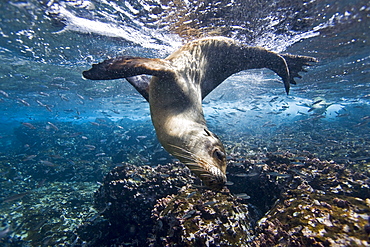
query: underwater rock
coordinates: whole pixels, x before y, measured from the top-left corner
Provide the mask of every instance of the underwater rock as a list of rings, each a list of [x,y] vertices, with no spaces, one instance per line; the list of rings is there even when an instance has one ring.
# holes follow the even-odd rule
[[[284,165],[279,162],[284,160],[286,169],[296,173],[292,181],[288,183],[274,207],[259,221],[255,229],[256,233],[252,246],[258,247],[263,246],[369,246],[369,235],[366,231],[370,210],[370,196],[369,171],[356,171],[356,167],[346,166],[327,161],[321,161],[316,158],[308,158],[304,161],[304,165],[299,171],[291,167],[295,162],[287,162],[288,155],[280,155],[269,158],[270,168],[279,165]]]
[[[354,163],[338,164],[333,161],[321,161],[308,153],[297,156],[289,152],[281,153],[273,153],[245,156],[234,154],[228,157],[228,187],[219,192],[212,191],[200,186],[200,180],[194,177],[187,168],[179,163],[151,167],[125,164],[115,168],[107,175],[95,196],[95,206],[100,215],[77,231],[79,238],[90,246],[108,246],[117,245],[140,246],[295,246],[367,246],[369,242],[370,188],[369,170]]]
[[[244,246],[251,241],[251,237],[253,233],[249,217],[248,206],[238,201],[236,197],[231,195],[226,188],[221,192],[217,192],[209,190],[200,190],[186,186],[176,195],[171,195],[159,200],[152,211],[152,217],[156,223],[153,230],[153,234],[150,240],[150,246]]]
[[[231,246],[249,242],[252,235],[250,231],[258,219],[272,207],[281,191],[282,187],[273,179],[269,179],[267,175],[262,173],[257,176],[244,177],[239,175],[248,170],[251,164],[244,160],[240,162],[233,160],[229,160],[229,178],[237,183],[230,187],[231,194],[226,187],[223,193],[217,193],[201,186],[201,181],[192,175],[189,169],[179,163],[164,165],[159,165],[155,167],[145,166],[137,166],[124,163],[120,166],[113,169],[105,178],[100,188],[95,194],[95,207],[110,224],[91,222],[79,230],[80,237],[92,246],[108,246],[112,244],[126,244],[135,246],[149,243],[153,246],[164,246],[168,243],[175,243],[179,241],[186,246],[220,245]],[[176,237],[169,233],[175,231],[172,227],[179,222],[183,222],[184,226],[176,229]],[[98,231],[103,231],[103,236],[89,238],[89,233]],[[256,204],[251,206],[251,213],[247,208],[251,201]],[[249,196],[237,197],[241,194],[253,196],[248,200]],[[177,211],[172,208],[178,206]]]
[[[163,165],[159,165],[155,167],[145,166],[138,166],[127,164],[123,164],[115,168],[106,176],[101,186],[95,194],[95,208],[109,221],[110,227],[110,231],[105,230],[103,233],[108,235],[104,236],[100,236],[100,239],[85,239],[90,242],[91,246],[94,241],[96,246],[108,246],[115,244],[129,243],[133,246],[146,244],[147,234],[151,232],[153,223],[151,216],[151,212],[157,200],[172,194],[177,194],[180,188],[187,184],[194,184],[196,179],[185,166],[179,164]]]
[[[261,220],[256,228],[257,235],[253,242],[253,246],[259,247],[262,246],[368,246],[369,242],[369,237],[365,230],[368,216],[370,212],[368,204],[363,200],[359,198],[345,198],[354,203],[352,207],[351,203],[347,208],[339,207],[332,203],[333,195],[329,195],[318,192],[311,192],[304,189],[300,188],[284,193],[283,197],[271,211]]]

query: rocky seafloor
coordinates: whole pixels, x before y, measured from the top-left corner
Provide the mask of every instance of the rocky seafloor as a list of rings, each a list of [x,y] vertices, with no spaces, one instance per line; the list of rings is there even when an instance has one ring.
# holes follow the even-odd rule
[[[161,165],[156,167],[125,165],[113,169],[106,177],[102,185],[95,194],[95,206],[103,217],[97,221],[92,221],[80,226],[77,232],[81,241],[91,246],[309,246],[369,246],[370,222],[370,182],[368,165],[359,167],[354,164],[338,164],[334,162],[320,160],[309,155],[305,157],[297,157],[290,153],[275,154],[255,157],[251,157],[247,160],[236,157],[230,157],[228,171],[228,186],[221,191],[215,192],[201,186],[198,180],[181,164]]]

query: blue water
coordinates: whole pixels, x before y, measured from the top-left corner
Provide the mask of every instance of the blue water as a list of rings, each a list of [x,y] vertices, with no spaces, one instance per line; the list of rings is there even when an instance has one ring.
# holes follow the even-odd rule
[[[88,182],[97,185],[108,171],[122,161],[143,165],[164,164],[173,160],[162,148],[158,142],[151,122],[148,103],[124,80],[104,81],[84,81],[81,73],[95,63],[120,55],[164,58],[189,40],[215,35],[227,36],[253,46],[261,46],[276,52],[313,56],[320,61],[309,67],[287,95],[279,77],[269,70],[243,71],[227,79],[204,100],[204,113],[210,129],[222,138],[229,151],[240,142],[247,143],[249,148],[238,151],[243,155],[255,152],[309,152],[320,158],[342,162],[361,159],[364,165],[368,165],[370,154],[370,50],[369,42],[370,8],[368,1],[278,1],[182,1],[175,4],[169,1],[72,1],[14,0],[0,2],[0,160],[1,188],[0,195],[3,199],[43,183],[66,182]],[[20,199],[0,206],[8,213],[0,219],[4,229],[11,225],[14,238],[25,238],[20,217],[11,217]]]

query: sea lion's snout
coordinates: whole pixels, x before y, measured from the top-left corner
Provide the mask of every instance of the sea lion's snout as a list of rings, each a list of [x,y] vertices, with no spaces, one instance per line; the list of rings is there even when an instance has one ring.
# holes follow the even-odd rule
[[[226,175],[226,157],[225,152],[222,146],[221,146],[216,145],[219,146],[213,149],[206,165],[203,165],[204,169],[204,174],[200,173],[199,176],[205,185],[212,189],[217,190],[219,190],[223,188],[227,180]],[[219,143],[222,145],[221,142]]]
[[[225,151],[223,145],[218,137],[207,129],[205,127],[203,134],[200,138],[194,152],[197,152],[198,160],[197,158],[198,167],[196,168],[188,165],[191,170],[201,179],[206,186],[210,188],[215,190],[219,190],[223,188],[227,180],[226,175],[226,167],[227,167]]]
[[[200,178],[206,186],[213,190],[221,190],[224,186],[227,180],[226,176],[219,168],[215,166],[211,166],[209,173],[201,174],[199,176]]]
[[[193,162],[184,162],[193,173],[198,176],[207,187],[213,190],[221,190],[224,186],[227,180],[225,172],[222,171],[219,164],[211,162],[213,160],[209,158],[206,162],[206,158],[202,158],[204,159],[198,159],[197,161]],[[222,166],[226,167],[226,161]]]
[[[227,167],[225,151],[221,142],[217,136],[208,130],[205,129],[197,133],[199,135],[192,135],[193,139],[191,143],[188,144],[186,149],[175,145],[169,145],[169,151],[188,167],[193,173],[199,177],[206,186],[214,190],[221,190],[224,186],[227,180],[226,175],[226,167]]]

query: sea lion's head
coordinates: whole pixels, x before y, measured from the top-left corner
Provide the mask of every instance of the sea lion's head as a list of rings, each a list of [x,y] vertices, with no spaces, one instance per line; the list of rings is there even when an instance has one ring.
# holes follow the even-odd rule
[[[172,145],[172,154],[178,158],[182,162],[188,166],[190,170],[196,174],[203,182],[209,188],[216,190],[220,190],[226,182],[226,167],[227,167],[225,151],[223,145],[218,137],[207,129],[205,127],[203,130],[193,134],[190,142],[182,147]]]

